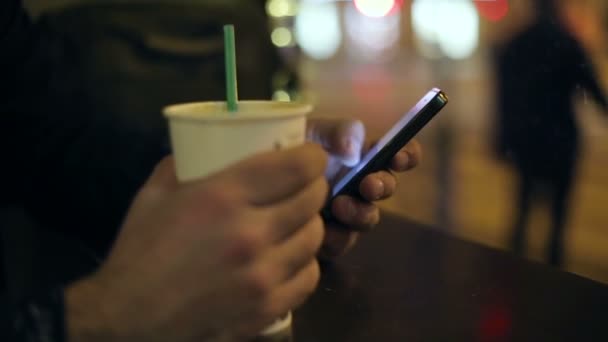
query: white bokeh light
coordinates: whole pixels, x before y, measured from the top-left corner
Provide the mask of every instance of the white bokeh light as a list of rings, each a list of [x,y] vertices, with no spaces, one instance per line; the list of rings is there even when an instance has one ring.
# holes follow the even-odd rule
[[[354,4],[359,11],[363,14],[369,17],[383,17],[389,14],[395,5],[395,0],[354,0]]]
[[[352,54],[365,60],[372,60],[385,57],[387,51],[395,47],[399,41],[401,30],[401,13],[396,13],[389,16],[377,18],[366,16],[352,6],[347,6],[345,13],[345,26],[349,39],[353,46],[351,50]]]
[[[418,38],[428,42],[436,42],[437,38],[436,19],[436,5],[435,0],[415,0],[412,5],[412,21],[413,29]]]
[[[453,0],[451,1],[443,1],[437,13],[438,21],[442,23],[443,28],[439,37],[439,44],[443,52],[449,57],[453,59],[464,59],[472,55],[478,46],[479,38],[479,18],[478,13],[472,2],[468,0]]]
[[[422,54],[431,58],[437,57],[434,45],[438,47],[443,54],[452,59],[464,59],[470,57],[475,51],[479,43],[479,16],[475,7],[471,0],[451,0],[447,1],[429,0],[415,0],[412,6],[412,22],[414,31],[418,40],[418,46]]]
[[[296,40],[304,52],[310,57],[317,60],[329,59],[336,54],[342,42],[342,34],[340,24],[338,5],[334,2],[327,2],[323,3],[308,1],[302,1],[299,7],[299,11],[295,20],[295,32]]]

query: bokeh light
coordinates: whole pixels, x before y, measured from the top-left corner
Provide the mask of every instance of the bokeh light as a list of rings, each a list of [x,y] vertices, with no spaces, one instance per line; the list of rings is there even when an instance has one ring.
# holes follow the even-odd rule
[[[293,35],[291,31],[291,30],[285,27],[278,27],[273,30],[271,34],[271,39],[274,45],[278,47],[287,47],[293,44]]]
[[[397,4],[397,0],[354,0],[354,4],[359,11],[363,14],[369,17],[376,17],[374,18],[383,17],[389,15],[393,10]]]
[[[366,65],[358,68],[351,74],[351,85],[353,93],[358,104],[368,112],[382,111],[383,106],[390,102],[389,100],[395,87],[392,76],[386,69],[381,66],[373,65]]]
[[[266,10],[269,16],[277,18],[289,16],[295,16],[297,12],[297,4],[296,0],[269,0],[266,4]]]
[[[453,59],[464,59],[472,55],[478,46],[479,40],[479,16],[472,2],[467,0],[454,0],[450,1],[442,1],[437,14],[440,28],[439,40],[439,44],[443,52],[449,57]]]
[[[503,0],[479,1],[479,0],[474,2],[481,16],[486,19],[495,22],[499,21],[507,15],[509,11],[509,5],[508,0]]]
[[[274,92],[273,97],[272,96],[273,101],[284,102],[289,102],[291,101],[291,97],[289,93],[287,91],[283,90],[278,90]]]
[[[412,5],[412,23],[414,32],[418,38],[424,41],[433,43],[437,41],[439,32],[436,27],[436,4],[431,1],[415,0]]]
[[[342,31],[341,31],[338,5],[334,2],[327,2],[323,3],[307,1],[303,1],[299,6],[299,10],[295,20],[295,35],[298,43],[306,55],[317,60],[323,60],[331,58],[336,54],[342,43]]]
[[[366,16],[359,12],[355,7],[351,5],[346,8],[344,20],[346,31],[350,41],[353,45],[351,51],[353,56],[363,60],[372,61],[380,61],[391,57],[390,50],[397,46],[401,33],[401,13],[396,13],[393,15],[379,18]]]
[[[412,23],[420,51],[426,57],[437,58],[437,48],[443,54],[452,59],[464,59],[470,57],[475,51],[479,44],[480,26],[478,13],[471,0],[452,0],[448,1],[426,0],[414,0],[412,7]]]

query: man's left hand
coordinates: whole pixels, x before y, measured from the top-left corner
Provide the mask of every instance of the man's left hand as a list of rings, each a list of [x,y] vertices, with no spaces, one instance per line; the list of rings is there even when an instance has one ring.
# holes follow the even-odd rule
[[[321,258],[334,258],[342,255],[352,248],[357,241],[360,233],[369,231],[380,222],[380,210],[374,202],[390,198],[396,192],[397,180],[392,172],[405,172],[417,166],[422,157],[422,150],[420,145],[417,141],[413,140],[395,155],[386,171],[382,171],[368,175],[360,183],[359,192],[366,201],[346,196],[340,196],[335,199],[331,206],[332,213],[339,223],[328,223],[324,242],[320,254]],[[348,169],[358,164],[363,153],[374,145],[365,143],[365,127],[361,121],[343,119],[313,119],[308,122],[307,133],[307,140],[321,144],[330,155],[326,176],[332,186]]]

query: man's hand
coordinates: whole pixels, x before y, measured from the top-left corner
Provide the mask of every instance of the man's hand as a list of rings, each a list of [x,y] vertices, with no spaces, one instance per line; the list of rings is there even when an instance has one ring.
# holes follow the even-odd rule
[[[317,144],[308,144],[291,150],[267,153],[251,158],[203,180],[184,184],[177,183],[172,159],[165,159],[157,168],[134,202],[108,260],[96,274],[71,286],[66,292],[67,324],[70,341],[170,341],[177,342],[210,340],[231,341],[253,336],[274,320],[300,304],[315,288],[319,278],[319,270],[316,258],[324,236],[324,226],[319,213],[326,199],[328,187],[324,174],[327,164],[327,154]]]
[[[355,245],[360,232],[368,231],[378,224],[380,217],[380,210],[373,202],[389,198],[394,194],[397,186],[397,179],[391,172],[404,172],[413,168],[421,161],[422,151],[420,144],[413,139],[408,145],[395,155],[387,171],[382,171],[369,175],[362,180],[359,190],[366,202],[348,196],[340,196],[333,201],[331,209],[334,216],[341,223],[341,227],[328,225],[320,256],[324,258],[334,258],[343,254]],[[365,143],[365,126],[359,121],[340,119],[317,119],[308,121],[307,138],[322,145],[330,154],[326,175],[331,185],[350,168],[354,166],[359,162],[362,154],[373,145]]]

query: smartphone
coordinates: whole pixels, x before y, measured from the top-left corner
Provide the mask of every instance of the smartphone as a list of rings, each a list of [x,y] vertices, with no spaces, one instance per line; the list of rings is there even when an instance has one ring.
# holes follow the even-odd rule
[[[445,107],[448,102],[448,97],[442,90],[435,88],[430,91],[408,112],[362,157],[361,161],[340,179],[335,184],[331,190],[326,206],[322,211],[322,216],[327,220],[331,220],[332,217],[330,208],[333,200],[338,196],[345,195],[362,198],[359,192],[359,186],[364,177],[372,173],[388,168],[389,164],[394,156],[398,152],[438,113]]]

